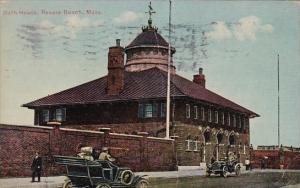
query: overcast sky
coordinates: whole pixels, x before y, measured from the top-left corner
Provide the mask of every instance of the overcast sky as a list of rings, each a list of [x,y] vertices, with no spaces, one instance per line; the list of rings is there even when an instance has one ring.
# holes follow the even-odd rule
[[[172,14],[172,43],[177,49],[174,59],[177,69],[177,73],[189,79],[195,74],[200,66],[204,68],[207,81],[207,88],[257,113],[262,117],[251,119],[251,143],[255,145],[266,145],[277,144],[277,54],[280,53],[281,140],[284,145],[291,145],[300,147],[300,19],[300,3],[291,1],[178,1],[173,1]],[[148,17],[145,13],[149,1],[80,1],[60,1],[30,0],[26,1],[0,0],[1,13],[0,48],[1,52],[0,77],[1,88],[0,99],[0,122],[10,124],[33,124],[33,111],[20,106],[23,104],[45,96],[103,76],[107,73],[107,57],[108,47],[114,45],[116,37],[121,39],[121,45],[126,46],[141,30],[141,26],[146,25]],[[159,28],[159,32],[167,39],[168,30],[168,1],[152,1],[152,7],[156,12],[153,16],[153,24]]]

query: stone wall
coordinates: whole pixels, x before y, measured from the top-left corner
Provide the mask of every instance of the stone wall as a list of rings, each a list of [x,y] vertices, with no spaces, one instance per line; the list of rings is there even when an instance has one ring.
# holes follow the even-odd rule
[[[78,130],[66,128],[61,128],[57,126],[53,127],[32,126],[0,125],[0,177],[5,177],[30,176],[31,172],[30,168],[33,157],[36,151],[40,153],[43,159],[43,176],[57,175],[64,173],[64,169],[54,164],[52,156],[57,155],[75,156],[79,152],[81,147],[87,146],[91,146],[97,150],[101,150],[102,147],[106,146],[110,148],[110,153],[117,158],[117,163],[122,166],[127,166],[136,171],[157,171],[173,170],[176,168],[174,154],[174,141],[170,139],[147,137],[147,134],[139,135],[134,135],[111,133],[108,131],[103,132],[97,131]]]

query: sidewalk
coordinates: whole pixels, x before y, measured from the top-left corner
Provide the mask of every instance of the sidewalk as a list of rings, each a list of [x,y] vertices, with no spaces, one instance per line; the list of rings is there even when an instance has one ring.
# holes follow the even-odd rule
[[[23,178],[4,178],[0,179],[0,188],[61,188],[66,178],[65,176],[55,176],[53,177],[41,177],[41,182],[37,182],[31,183],[31,177]],[[154,172],[137,172],[134,174],[139,175],[148,175],[149,178],[173,178],[180,177],[197,176],[201,176],[205,175],[205,171],[203,170],[183,170],[181,171],[174,171]]]

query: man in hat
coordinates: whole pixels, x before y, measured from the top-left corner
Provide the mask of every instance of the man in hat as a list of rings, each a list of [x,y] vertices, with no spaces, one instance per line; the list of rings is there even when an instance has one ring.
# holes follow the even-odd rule
[[[38,178],[38,182],[40,182],[40,179],[42,167],[42,158],[40,157],[38,152],[36,152],[31,166],[32,174],[32,182],[36,181],[35,180],[35,177],[37,173]]]
[[[108,151],[108,148],[107,147],[103,147],[102,150],[102,151],[99,156],[99,160],[107,160],[113,162],[115,161],[115,158],[111,157],[111,156]]]

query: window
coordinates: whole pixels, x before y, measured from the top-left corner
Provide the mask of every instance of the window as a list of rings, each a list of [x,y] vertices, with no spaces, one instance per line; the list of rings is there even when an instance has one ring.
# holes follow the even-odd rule
[[[138,118],[143,118],[144,116],[144,109],[143,104],[139,104],[138,109]]]
[[[226,124],[225,123],[225,115],[223,111],[222,113],[222,125]]]
[[[174,120],[175,114],[175,103],[173,103],[172,108],[172,117]]]
[[[188,104],[186,104],[186,118],[190,118],[190,105]]]
[[[248,130],[249,128],[249,118],[246,117],[245,120],[245,130]]]
[[[217,143],[220,144],[222,143],[223,138],[223,134],[219,133],[218,135],[217,133]]]
[[[156,103],[148,103],[144,104],[140,103],[138,107],[138,117],[141,118],[148,118],[157,117],[158,104]]]
[[[191,135],[190,137],[189,135],[185,141],[186,145],[186,151],[191,151],[192,146],[193,142],[191,139]]]
[[[194,106],[194,115],[195,115],[194,119],[198,119],[198,107],[196,106]]]
[[[212,120],[212,118],[211,109],[208,109],[208,121],[211,122]]]
[[[153,108],[152,104],[145,104],[145,106],[144,111],[145,109],[144,117],[147,118],[151,118],[153,115],[152,111],[153,113]]]
[[[242,124],[241,120],[241,116],[238,116],[238,128],[241,128]]]
[[[49,120],[49,110],[42,110],[42,121],[44,122],[48,122]]]
[[[235,145],[235,139],[233,134],[232,133],[229,137],[229,145]]]
[[[202,121],[205,121],[205,114],[204,107],[201,107],[201,117]]]
[[[210,131],[205,131],[204,134],[205,143],[211,142],[210,141]]]
[[[166,115],[166,103],[161,103],[161,114],[160,112],[161,116],[161,117],[165,117]]]
[[[66,113],[66,109],[64,108],[58,108],[60,109],[56,109],[55,112],[55,120],[60,121],[65,121]]]
[[[194,141],[194,151],[198,151],[199,149],[199,147],[198,147],[200,143],[200,142],[197,137],[196,137]]]
[[[158,103],[153,103],[152,106],[153,104],[152,111],[152,117],[157,117],[158,111]]]
[[[229,127],[231,124],[231,120],[230,122],[231,117],[229,112],[228,111],[227,122]]]
[[[218,111],[215,111],[215,123],[218,123],[218,117],[219,119],[218,115]]]
[[[233,115],[233,126],[236,127],[236,115]]]

